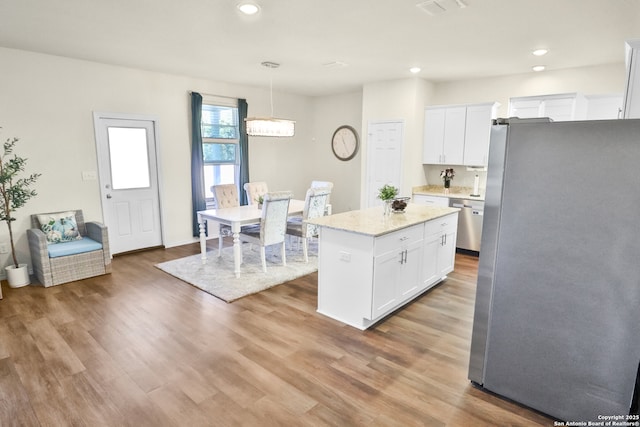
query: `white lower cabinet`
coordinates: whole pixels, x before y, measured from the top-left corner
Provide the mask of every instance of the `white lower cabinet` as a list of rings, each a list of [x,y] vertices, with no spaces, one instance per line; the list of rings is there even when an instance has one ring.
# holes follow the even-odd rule
[[[452,214],[426,224],[425,235],[425,249],[423,259],[423,289],[427,289],[449,273],[454,269],[458,214]]]
[[[455,257],[455,242],[458,212],[379,236],[370,236],[329,228],[321,228],[319,243],[318,312],[352,326],[364,330],[390,313],[441,281],[453,268]]]
[[[420,285],[421,279],[420,275],[423,244],[424,225],[422,224],[376,239],[375,248],[373,284],[372,312],[369,318],[374,319],[386,313],[400,302],[416,293]],[[378,251],[383,252],[377,256]]]
[[[449,198],[446,196],[432,196],[420,194],[413,194],[413,202],[419,204],[435,206],[449,206]]]

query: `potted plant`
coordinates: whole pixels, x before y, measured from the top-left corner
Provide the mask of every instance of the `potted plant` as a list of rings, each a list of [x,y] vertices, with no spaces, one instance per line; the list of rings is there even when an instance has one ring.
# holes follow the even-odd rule
[[[379,189],[378,198],[384,202],[384,214],[387,215],[390,213],[391,208],[391,204],[393,200],[399,193],[399,189],[390,184],[386,184]]]
[[[6,221],[9,232],[13,265],[5,267],[8,282],[10,287],[18,287],[30,284],[27,264],[20,264],[17,259],[12,226],[12,222],[16,220],[14,216],[16,210],[24,206],[29,199],[38,194],[29,187],[36,182],[40,175],[36,173],[32,174],[27,177],[20,178],[19,176],[24,170],[27,159],[20,157],[14,154],[11,158],[15,144],[20,140],[17,138],[8,138],[4,144],[3,151],[0,155],[0,220]]]

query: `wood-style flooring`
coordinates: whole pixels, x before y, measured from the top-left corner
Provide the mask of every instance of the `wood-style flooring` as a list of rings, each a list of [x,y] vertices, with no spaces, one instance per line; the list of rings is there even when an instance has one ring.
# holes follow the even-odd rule
[[[179,247],[130,254],[113,258],[113,274],[49,288],[30,286],[12,290],[3,282],[4,299],[0,301],[0,426],[420,426],[551,426],[554,420],[473,387],[467,379],[477,264],[477,257],[457,254],[455,270],[447,280],[364,333],[316,313],[317,273],[228,304],[153,267],[155,263],[199,253],[198,243]],[[211,249],[218,246],[212,239]]]

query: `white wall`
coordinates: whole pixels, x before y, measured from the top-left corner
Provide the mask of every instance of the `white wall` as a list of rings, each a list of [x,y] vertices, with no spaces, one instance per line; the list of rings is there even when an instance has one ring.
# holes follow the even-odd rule
[[[28,214],[79,208],[83,209],[88,220],[103,220],[98,181],[82,181],[82,171],[98,171],[92,111],[154,115],[159,121],[160,164],[166,247],[193,241],[191,234],[190,151],[189,119],[190,111],[189,91],[248,99],[249,115],[270,115],[269,90],[144,71],[10,49],[0,48],[0,62],[2,66],[0,116],[0,138],[19,137],[16,153],[27,158],[27,173],[40,172],[42,176],[35,187],[38,195],[18,212],[14,230],[22,263],[29,260],[25,229],[29,226]],[[290,189],[302,198],[315,166],[321,172],[324,165],[301,161],[312,146],[314,120],[312,98],[275,92],[274,97],[275,115],[297,120],[296,137],[289,139],[250,138],[250,177],[254,180],[265,180],[275,189]],[[0,242],[8,242],[8,233],[4,225],[0,225]],[[8,265],[9,254],[1,254],[0,266]],[[305,170],[305,180],[298,180],[301,170]]]
[[[301,163],[304,167],[299,176],[302,182],[308,183],[312,180],[332,181],[334,185],[331,197],[333,213],[359,209],[361,160],[363,154],[362,145],[363,134],[360,130],[362,126],[361,122],[362,92],[354,92],[345,94],[315,98],[313,103],[314,129],[309,151],[305,154]],[[349,125],[358,131],[360,139],[360,147],[355,157],[348,161],[338,160],[334,155],[331,148],[331,139],[336,129],[342,125]],[[313,163],[316,167],[308,167]]]

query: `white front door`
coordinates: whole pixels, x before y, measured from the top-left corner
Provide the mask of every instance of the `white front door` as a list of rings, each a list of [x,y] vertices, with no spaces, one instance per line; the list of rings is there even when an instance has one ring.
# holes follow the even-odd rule
[[[128,118],[124,115],[94,113],[99,175],[104,222],[108,229],[111,253],[115,254],[163,245],[161,228],[156,145],[156,121],[152,119]]]
[[[393,121],[389,122],[371,122],[368,126],[368,162],[367,164],[368,202],[367,206],[371,207],[383,203],[377,198],[379,189],[386,184],[391,184],[399,188],[401,187],[402,171],[403,122],[399,121]]]

